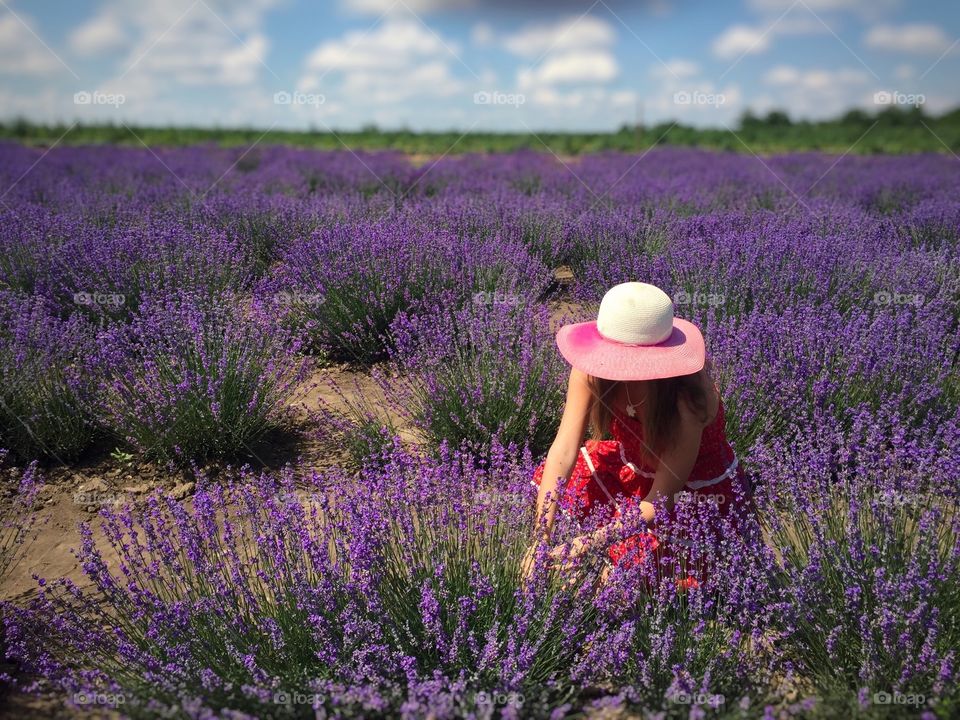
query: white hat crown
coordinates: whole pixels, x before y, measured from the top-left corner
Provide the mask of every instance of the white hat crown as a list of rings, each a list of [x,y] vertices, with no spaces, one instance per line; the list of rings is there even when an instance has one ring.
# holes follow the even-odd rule
[[[656,345],[669,338],[673,330],[674,313],[672,300],[663,290],[651,284],[639,282],[626,282],[610,288],[601,300],[596,323],[597,330],[604,338],[628,345]]]

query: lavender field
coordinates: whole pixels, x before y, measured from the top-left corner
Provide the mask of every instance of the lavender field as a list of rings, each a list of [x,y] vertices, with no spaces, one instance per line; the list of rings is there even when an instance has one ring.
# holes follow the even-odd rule
[[[431,157],[273,148],[31,148],[0,144],[0,285],[0,441],[2,468],[3,681],[9,707],[54,709],[65,717],[204,718],[566,718],[948,718],[960,716],[960,166],[953,155],[873,156],[727,154],[683,149],[559,158],[547,153]],[[700,324],[719,377],[730,437],[756,488],[760,524],[710,552],[716,572],[687,588],[649,568],[616,570],[603,586],[589,557],[561,577],[540,556],[530,584],[521,582],[521,560],[533,536],[536,491],[529,479],[554,439],[570,371],[553,344],[557,323],[592,318],[606,289],[631,279],[656,284],[673,297],[676,315]],[[61,543],[35,544],[71,531],[75,562]],[[711,508],[680,508],[680,524]],[[576,531],[560,523],[556,543]]]

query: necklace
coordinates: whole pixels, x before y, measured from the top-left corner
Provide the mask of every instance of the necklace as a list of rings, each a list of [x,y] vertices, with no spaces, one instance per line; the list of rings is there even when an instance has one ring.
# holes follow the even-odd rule
[[[634,404],[630,396],[629,389],[629,385],[625,384],[625,388],[627,395],[628,403],[626,406],[626,412],[628,416],[632,418],[636,417],[636,408],[643,404],[645,401],[645,397],[640,403]]]

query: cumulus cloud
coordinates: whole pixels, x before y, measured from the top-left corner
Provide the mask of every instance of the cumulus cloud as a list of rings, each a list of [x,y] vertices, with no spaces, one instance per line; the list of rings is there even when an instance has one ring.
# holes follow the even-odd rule
[[[869,79],[867,73],[856,69],[822,70],[823,69],[801,70],[793,66],[779,65],[770,69],[763,77],[764,82],[774,85],[800,87],[818,90],[824,90],[834,87],[840,87],[867,83]]]
[[[29,30],[23,26],[22,21],[33,29],[31,20],[21,14],[20,20],[11,13],[0,15],[0,73],[7,75],[26,75],[33,76],[48,75],[60,72],[67,73],[68,71],[52,52]]]
[[[901,25],[878,25],[871,28],[864,36],[865,46],[880,50],[910,53],[929,54],[941,54],[951,47],[954,43],[942,28],[936,25],[928,23],[913,23]]]
[[[128,46],[130,42],[129,29],[125,28],[117,12],[106,11],[98,13],[74,29],[68,37],[68,43],[72,50],[80,55],[89,56],[105,52],[122,49]]]
[[[549,53],[583,49],[608,47],[615,42],[616,36],[613,26],[604,19],[590,15],[573,16],[549,23],[534,24],[506,37],[503,44],[506,49],[517,56],[533,59]]]
[[[895,67],[894,74],[895,78],[899,80],[909,80],[914,78],[916,74],[916,71],[914,67],[908,64],[902,64]]]
[[[793,114],[810,118],[823,118],[837,115],[853,105],[860,104],[871,78],[865,71],[856,68],[824,69],[802,69],[788,65],[777,65],[766,72],[762,78],[763,83],[775,90],[778,99],[777,106],[787,108]]]
[[[67,34],[63,46],[64,58],[71,63],[78,57],[84,60],[82,79],[64,92],[63,116],[69,119],[80,117],[129,122],[221,124],[271,124],[274,88],[263,87],[265,78],[273,77],[267,64],[270,42],[264,27],[267,12],[282,0],[250,0],[241,5],[230,0],[171,0],[161,3],[134,3],[127,0],[103,0]],[[124,102],[117,107],[74,104],[72,94],[78,90],[124,96]]]
[[[452,64],[455,60],[456,44],[445,41],[414,18],[389,17],[370,31],[350,31],[339,38],[322,43],[308,56],[298,86],[305,91],[322,91],[338,100],[345,106],[365,107],[396,104],[420,97],[429,98],[447,97],[465,91],[461,80],[453,73]]]
[[[654,66],[651,73],[654,77],[659,78],[671,77],[672,78],[687,78],[695,76],[700,73],[700,67],[697,62],[687,59],[677,58],[665,61]]]
[[[616,38],[614,27],[604,19],[588,15],[564,17],[556,21],[529,25],[503,39],[502,44],[510,53],[532,62],[532,66],[520,68],[517,73],[517,85],[523,90],[548,100],[558,95],[555,85],[600,84],[614,80],[619,75],[619,66],[611,48]]]
[[[381,14],[394,12],[401,13],[405,11],[426,12],[441,10],[470,8],[475,5],[474,0],[402,0],[402,3],[398,0],[341,0],[341,4],[349,11],[364,14]]]
[[[588,8],[590,4],[581,0],[553,0],[547,5],[541,0],[340,0],[339,5],[349,12],[368,15],[378,15],[413,11],[419,13],[471,10],[481,11],[488,14],[499,13],[514,17],[518,14],[541,15],[547,10],[552,13],[581,13]],[[669,11],[668,0],[604,0],[603,4],[615,12],[635,10],[639,4],[645,6],[651,13],[663,15]]]
[[[894,8],[899,0],[804,0],[804,5],[812,11],[817,12],[835,12],[844,11],[853,12],[864,15],[870,15]],[[795,5],[795,0],[749,0],[748,5],[751,9],[761,12],[770,13],[783,13]]]
[[[471,32],[471,41],[478,46],[488,46],[493,44],[495,40],[495,34],[493,29],[487,22],[479,22],[472,27]]]
[[[619,69],[615,58],[610,52],[603,50],[591,50],[575,50],[555,55],[549,57],[534,69],[522,69],[518,75],[518,83],[521,88],[569,83],[601,83],[608,82],[616,78]]]
[[[264,15],[278,0],[256,0],[241,6],[221,0],[206,0],[202,3],[180,0],[143,5],[111,0],[101,5],[96,12],[69,35],[67,44],[77,55],[90,56],[123,49],[125,55],[119,63],[117,82],[134,86],[142,83],[239,86],[253,83],[265,69],[264,60],[269,48],[269,40],[261,28]]]
[[[372,30],[350,31],[340,38],[322,43],[307,58],[307,70],[329,72],[333,70],[372,69],[390,69],[414,64],[417,60],[441,54],[446,51],[445,43],[435,34],[426,29],[419,21],[412,19],[388,19]]]
[[[801,5],[792,2],[785,7],[784,11],[757,24],[739,23],[726,28],[713,42],[711,48],[714,55],[722,59],[734,59],[749,54],[763,53],[771,48],[778,37],[829,33],[830,29],[811,8],[809,2]]]
[[[764,29],[741,24],[729,27],[714,40],[712,47],[713,53],[722,59],[732,59],[745,54],[759,53],[768,49],[770,45],[770,32]]]

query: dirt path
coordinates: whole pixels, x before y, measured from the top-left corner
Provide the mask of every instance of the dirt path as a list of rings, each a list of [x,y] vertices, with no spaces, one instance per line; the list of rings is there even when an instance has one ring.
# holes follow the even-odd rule
[[[53,468],[43,472],[45,483],[38,497],[37,524],[18,562],[10,571],[0,587],[0,600],[23,601],[35,592],[37,585],[34,575],[48,579],[67,577],[83,586],[84,578],[72,551],[80,546],[79,524],[87,522],[93,526],[95,539],[106,542],[97,520],[97,513],[103,506],[140,500],[157,488],[170,492],[176,498],[188,501],[196,487],[190,476],[150,464],[121,465],[107,455],[71,468]],[[253,448],[257,456],[249,459],[254,468],[278,469],[288,462],[295,463],[299,472],[323,471],[341,463],[342,453],[321,439],[321,429],[316,426],[316,413],[325,405],[343,411],[345,404],[329,383],[335,382],[349,401],[360,395],[381,407],[385,404],[382,390],[368,374],[344,368],[330,368],[315,372],[298,390],[290,407],[293,417],[293,431],[276,439],[275,443],[266,442]],[[389,414],[407,437],[413,435],[396,413]],[[223,469],[212,463],[204,468],[215,475]],[[110,566],[116,567],[115,561],[105,552]]]

